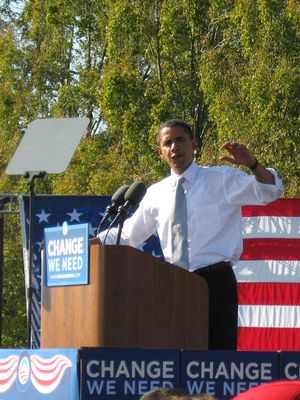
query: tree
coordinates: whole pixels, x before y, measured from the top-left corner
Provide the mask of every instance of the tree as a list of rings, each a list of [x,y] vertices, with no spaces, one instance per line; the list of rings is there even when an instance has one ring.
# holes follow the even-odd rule
[[[90,122],[88,131],[63,175],[49,176],[37,182],[36,193],[75,194],[112,194],[119,186],[140,179],[148,185],[169,172],[156,154],[156,131],[161,122],[170,118],[182,118],[193,126],[198,142],[196,159],[206,164],[218,163],[220,144],[231,138],[247,143],[262,163],[272,165],[280,171],[286,186],[285,196],[299,196],[299,109],[300,6],[297,0],[181,0],[60,0],[9,0],[0,4],[0,190],[4,193],[28,193],[28,182],[22,177],[7,177],[5,170],[28,124],[36,118],[47,118],[87,116]],[[20,227],[16,225],[9,230],[7,240],[8,254],[18,253]],[[17,259],[9,258],[9,270],[14,271]],[[18,259],[22,265],[21,254]]]
[[[108,55],[100,98],[100,106],[111,134],[116,137],[130,160],[131,169],[138,171],[147,182],[152,180],[164,172],[158,159],[153,157],[153,151],[156,146],[155,137],[158,126],[161,121],[175,116],[185,119],[193,125],[199,141],[199,151],[202,146],[202,139],[206,129],[205,106],[199,83],[197,71],[202,49],[203,34],[206,26],[206,12],[208,6],[206,2],[190,1],[138,1],[123,0],[116,2],[110,2],[110,10],[108,22]],[[149,173],[149,168],[153,168],[153,174]]]
[[[218,134],[218,144],[231,138],[247,143],[253,150],[260,161],[273,166],[280,171],[286,186],[286,196],[299,195],[300,155],[296,150],[299,145],[299,93],[300,89],[299,70],[299,48],[300,44],[299,29],[299,3],[291,1],[287,2],[258,0],[252,2],[240,1],[212,2],[211,17],[211,31],[200,70],[202,85],[209,107],[210,117],[215,123]]]

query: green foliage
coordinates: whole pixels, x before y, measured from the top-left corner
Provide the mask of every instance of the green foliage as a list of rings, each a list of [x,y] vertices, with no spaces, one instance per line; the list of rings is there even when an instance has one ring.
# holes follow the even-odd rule
[[[299,148],[299,95],[300,91],[299,68],[300,45],[299,36],[299,6],[294,2],[269,1],[260,0],[249,2],[241,0],[236,2],[231,2],[232,7],[228,9],[228,3],[223,7],[215,8],[212,18],[213,25],[223,27],[216,43],[212,46],[209,37],[205,53],[202,58],[200,71],[203,91],[210,104],[209,108],[210,116],[217,128],[219,144],[230,138],[247,143],[263,163],[271,165],[280,171],[286,186],[286,196],[299,196],[300,157],[297,148]],[[295,15],[291,19],[290,8],[298,12],[298,20]]]
[[[9,347],[13,348],[26,346],[26,317],[24,273],[22,262],[22,246],[19,233],[16,236],[16,232],[20,231],[20,220],[18,216],[8,216],[6,215],[4,219],[4,243],[5,241],[4,256],[3,281],[4,282],[3,293],[2,326],[2,347]]]
[[[23,118],[26,114],[26,103],[28,98],[28,94],[24,78],[24,72],[22,69],[22,65],[24,61],[23,54],[18,48],[16,41],[15,32],[12,25],[5,25],[0,32],[0,94],[0,122],[1,138],[8,140],[12,138],[23,126]]]
[[[157,127],[163,120],[174,117],[185,119],[194,127],[199,143],[199,150],[201,150],[203,137],[207,129],[206,108],[200,87],[197,72],[202,49],[203,35],[207,25],[206,14],[207,2],[187,1],[179,3],[175,1],[124,1],[111,2],[108,23],[108,57],[102,82],[102,90],[99,97],[100,107],[111,134],[120,138],[122,149],[132,161],[131,163],[139,171],[141,166],[146,165],[152,169],[154,176],[163,169],[157,158],[153,158],[153,151],[156,146],[155,140]]]
[[[6,3],[0,8],[0,189],[2,193],[28,193],[28,183],[24,177],[7,177],[5,170],[28,124],[36,118],[87,116],[90,122],[87,134],[76,151],[68,168],[61,176],[49,176],[36,182],[36,193],[71,194],[111,194],[121,185],[139,179],[149,184],[169,172],[156,153],[156,131],[161,122],[170,118],[182,118],[193,126],[198,143],[196,159],[203,164],[218,164],[220,144],[232,138],[248,144],[260,161],[279,170],[286,187],[285,196],[299,196],[300,160],[299,144],[300,76],[300,6],[297,0],[180,0],[57,0],[26,0]],[[15,275],[15,268],[21,275],[20,230],[17,221],[13,218],[6,236],[6,260],[8,281],[16,290],[8,289],[7,296],[13,303],[5,305],[8,318],[5,326],[5,340],[8,344],[15,342],[10,332],[12,324],[17,326],[15,343],[20,344],[24,325],[24,310],[18,302],[22,298],[23,281],[20,275]],[[10,4],[18,5],[20,11],[10,8]]]

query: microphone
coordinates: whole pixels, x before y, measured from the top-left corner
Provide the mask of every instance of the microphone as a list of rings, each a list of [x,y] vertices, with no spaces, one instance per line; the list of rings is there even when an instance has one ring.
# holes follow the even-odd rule
[[[100,223],[97,231],[97,235],[103,225],[111,215],[116,215],[119,207],[125,202],[124,197],[129,187],[129,185],[123,185],[114,193],[111,199],[111,205],[107,206],[105,213]]]
[[[119,206],[118,211],[116,216],[112,222],[110,227],[117,223],[124,221],[128,214],[129,208],[136,205],[140,203],[140,202],[144,196],[147,190],[145,184],[142,182],[134,182],[128,189],[125,194],[124,199],[124,204]]]

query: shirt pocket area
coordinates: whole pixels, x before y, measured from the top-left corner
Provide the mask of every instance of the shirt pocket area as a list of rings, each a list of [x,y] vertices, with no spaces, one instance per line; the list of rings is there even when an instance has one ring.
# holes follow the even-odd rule
[[[194,231],[197,232],[197,235],[204,235],[218,233],[221,229],[221,221],[219,208],[215,203],[210,205],[195,205],[189,214],[189,224]]]

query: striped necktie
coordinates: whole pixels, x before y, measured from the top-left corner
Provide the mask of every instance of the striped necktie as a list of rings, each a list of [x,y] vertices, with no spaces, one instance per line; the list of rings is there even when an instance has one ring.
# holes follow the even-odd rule
[[[172,262],[175,264],[188,269],[189,264],[188,257],[187,227],[187,212],[186,197],[184,192],[183,183],[185,178],[181,177],[178,181],[175,196],[174,210],[171,217],[171,231],[172,239],[171,237],[172,247]]]

